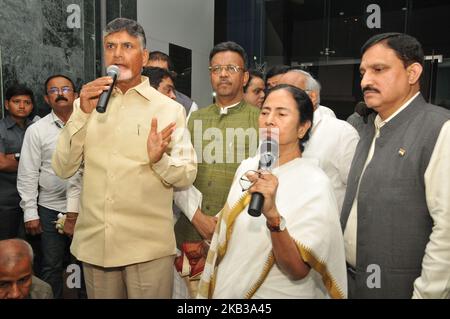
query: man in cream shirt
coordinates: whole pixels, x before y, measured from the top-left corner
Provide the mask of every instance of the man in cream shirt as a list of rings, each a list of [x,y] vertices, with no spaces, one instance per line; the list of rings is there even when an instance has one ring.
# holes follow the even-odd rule
[[[108,24],[104,33],[104,48],[106,65],[117,65],[121,71],[105,113],[97,113],[95,109],[99,95],[113,83],[111,77],[102,77],[85,85],[80,92],[80,99],[75,101],[74,112],[60,136],[52,164],[57,174],[65,179],[72,176],[84,161],[83,182],[80,211],[75,228],[71,251],[83,264],[88,298],[170,298],[172,293],[173,265],[175,250],[172,209],[173,187],[186,187],[194,181],[197,169],[195,152],[188,138],[184,137],[185,112],[182,106],[151,87],[148,78],[141,76],[142,67],[148,60],[144,30],[137,22],[119,17]]]

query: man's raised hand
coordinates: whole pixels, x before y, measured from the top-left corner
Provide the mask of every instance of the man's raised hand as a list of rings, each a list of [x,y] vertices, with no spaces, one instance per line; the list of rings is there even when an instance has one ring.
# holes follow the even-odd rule
[[[158,134],[157,129],[158,124],[156,118],[152,118],[151,127],[148,138],[147,143],[147,150],[149,158],[151,164],[156,163],[160,161],[168,146],[171,141],[171,136],[175,129],[176,123],[174,122],[171,123],[160,132]]]

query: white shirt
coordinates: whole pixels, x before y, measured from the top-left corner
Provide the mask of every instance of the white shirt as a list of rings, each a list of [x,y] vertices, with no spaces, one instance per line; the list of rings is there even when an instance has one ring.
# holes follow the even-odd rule
[[[422,264],[422,272],[420,277],[415,280],[413,298],[450,298],[450,190],[450,121],[447,121],[442,127],[424,175],[427,205],[434,224],[429,243],[427,244]],[[356,266],[357,216],[357,200],[359,189],[359,184],[344,233],[344,239],[346,254],[346,259],[349,264]],[[375,128],[376,132],[360,179],[361,180],[365,169],[373,157],[375,141],[379,136],[380,129],[410,104],[419,94],[418,92],[396,112],[384,121],[378,115],[375,120]]]
[[[18,170],[17,181],[17,186],[21,199],[20,205],[24,212],[24,221],[26,222],[39,219],[37,208],[38,204],[46,208],[60,212],[65,212],[66,206],[66,182],[55,175],[51,165],[52,156],[55,149],[58,136],[65,123],[59,119],[52,110],[52,112],[29,127],[25,133]]]
[[[333,110],[332,109],[322,105],[319,105],[316,111],[318,111],[323,115],[324,115],[330,116],[336,118],[336,116]]]
[[[306,144],[302,157],[318,160],[318,164],[330,179],[338,205],[339,212],[341,211],[346,189],[348,175],[357,144],[359,140],[359,134],[351,125],[344,121],[322,114],[320,106],[314,113],[314,118],[309,140]]]
[[[197,106],[196,102],[193,102],[191,106],[188,115],[187,113],[186,123],[187,123],[189,119],[191,114],[199,109],[198,104]]]

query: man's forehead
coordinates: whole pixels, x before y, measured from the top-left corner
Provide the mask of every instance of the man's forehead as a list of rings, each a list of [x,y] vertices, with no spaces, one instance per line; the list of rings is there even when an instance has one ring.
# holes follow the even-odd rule
[[[292,85],[296,87],[298,87],[304,90],[306,86],[305,83],[305,76],[302,74],[298,72],[287,72],[281,76],[278,83],[281,84],[287,84]]]
[[[211,61],[211,65],[218,64],[224,64],[233,63],[238,65],[243,66],[244,62],[244,61],[240,54],[236,52],[232,51],[223,51],[216,54],[215,54]]]
[[[393,62],[396,61],[402,63],[400,58],[399,58],[394,50],[383,43],[377,43],[371,47],[366,50],[362,56],[361,64],[381,64],[389,62]]]
[[[19,100],[17,99],[24,100],[31,100],[31,97],[28,95],[15,95],[11,97],[11,100]]]
[[[108,34],[109,35],[105,36],[104,41],[106,43],[124,43],[128,42],[139,41],[138,37],[129,34],[127,31],[123,30],[124,31],[120,31]]]
[[[65,86],[72,87],[72,83],[67,79],[63,77],[54,77],[56,78],[52,78],[47,84],[47,88],[58,87],[63,87]]]

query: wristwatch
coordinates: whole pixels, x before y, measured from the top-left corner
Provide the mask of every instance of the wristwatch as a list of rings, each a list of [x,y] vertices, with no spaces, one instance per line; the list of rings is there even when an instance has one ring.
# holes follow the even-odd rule
[[[15,160],[18,161],[20,160],[20,153],[15,153],[14,156]]]
[[[286,228],[286,222],[283,216],[280,215],[280,216],[275,224],[269,224],[268,220],[267,222],[266,220],[266,224],[268,228],[271,232],[281,232],[285,230]]]

